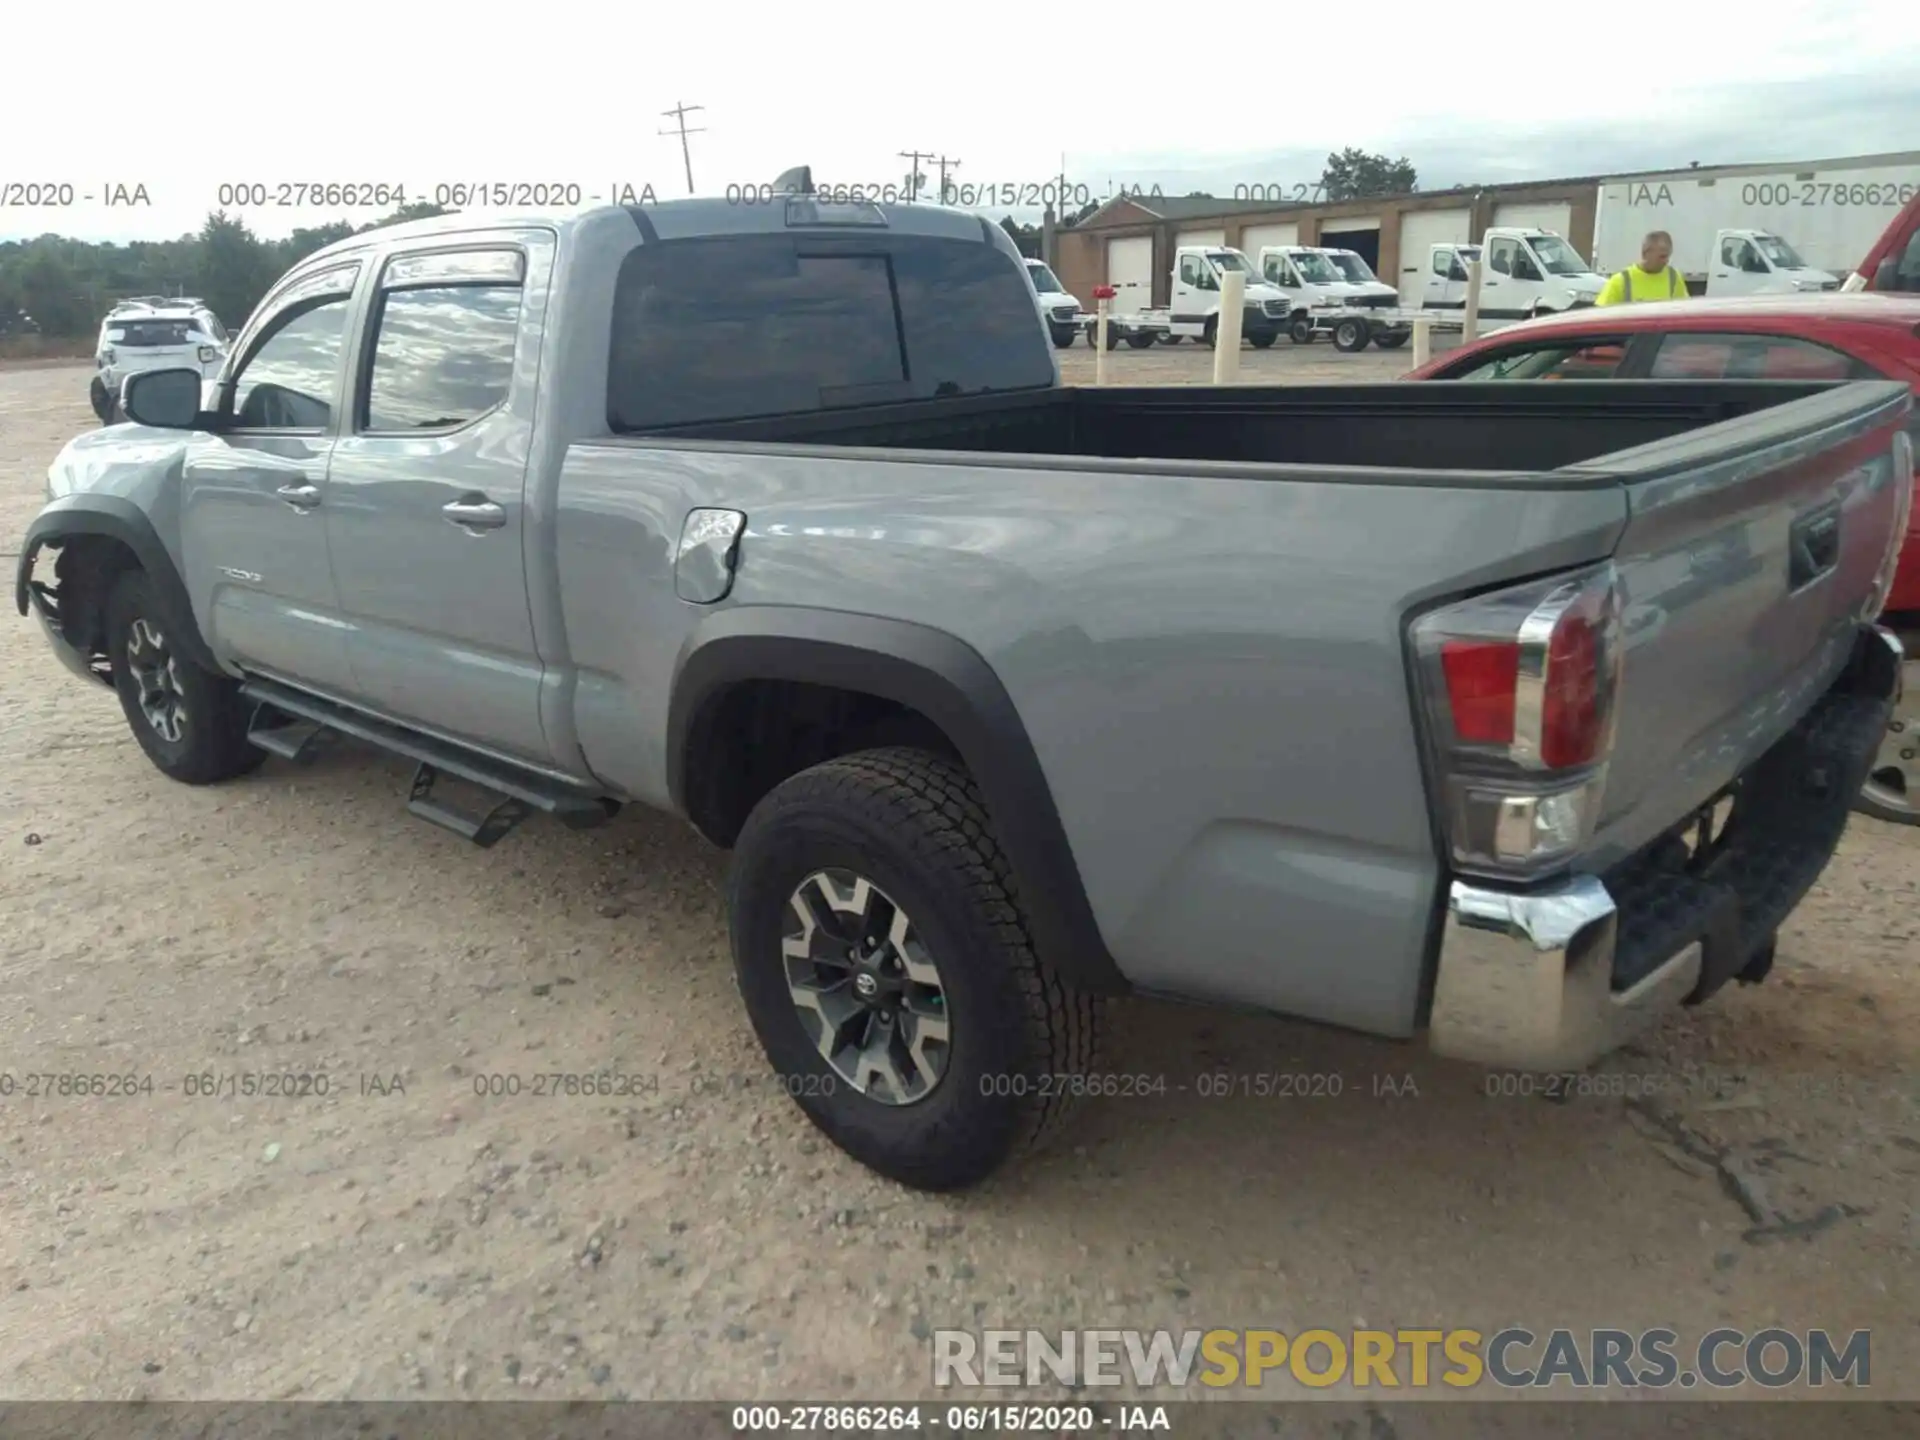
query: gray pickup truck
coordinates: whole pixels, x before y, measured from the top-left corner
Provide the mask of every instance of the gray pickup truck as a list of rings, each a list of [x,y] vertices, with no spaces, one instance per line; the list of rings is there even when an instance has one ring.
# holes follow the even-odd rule
[[[940,207],[831,204],[801,188],[758,207],[699,200],[547,218],[439,218],[360,234],[305,259],[259,305],[215,382],[189,371],[140,374],[121,395],[131,420],[70,442],[21,547],[16,595],[73,670],[115,689],[136,739],[167,776],[202,785],[343,736],[417,761],[409,808],[484,845],[536,814],[584,828],[634,802],[675,812],[733,855],[726,902],[747,1015],[785,1088],[835,1143],[883,1174],[925,1189],[971,1185],[1110,1083],[1096,1052],[1108,997],[1135,991],[1307,1017],[1497,1067],[1578,1068],[1670,1009],[1768,972],[1777,929],[1829,861],[1899,685],[1899,644],[1873,627],[1913,488],[1905,387],[1892,383],[1526,383],[1273,388],[1067,388],[1009,237],[981,219]]]

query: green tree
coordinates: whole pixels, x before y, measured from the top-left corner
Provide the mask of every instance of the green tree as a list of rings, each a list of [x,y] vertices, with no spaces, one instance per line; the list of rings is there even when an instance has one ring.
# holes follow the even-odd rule
[[[1001,225],[1014,241],[1022,256],[1036,259],[1042,256],[1042,234],[1040,226],[1020,223],[1009,216],[1002,219]]]
[[[1396,159],[1351,147],[1329,156],[1320,181],[1328,202],[1354,199],[1375,198],[1411,193],[1417,189],[1417,172],[1410,160],[1403,156]]]
[[[196,293],[231,327],[239,328],[279,273],[273,246],[258,239],[244,222],[218,211],[209,216],[198,236]]]

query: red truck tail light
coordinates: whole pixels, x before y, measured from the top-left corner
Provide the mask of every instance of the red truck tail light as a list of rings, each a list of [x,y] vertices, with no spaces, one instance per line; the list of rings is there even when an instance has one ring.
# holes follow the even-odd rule
[[[1453,860],[1462,870],[1529,879],[1568,860],[1591,838],[1599,815],[1620,690],[1623,649],[1618,575],[1608,563],[1573,573],[1511,587],[1437,609],[1416,619],[1410,632],[1444,823]]]

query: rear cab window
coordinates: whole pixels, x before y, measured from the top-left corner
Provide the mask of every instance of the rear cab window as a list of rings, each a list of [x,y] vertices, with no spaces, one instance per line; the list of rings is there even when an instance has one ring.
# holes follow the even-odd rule
[[[894,235],[832,236],[779,234],[658,241],[642,244],[627,254],[615,286],[609,372],[608,420],[617,433],[718,421],[811,413],[846,406],[1051,387],[1057,374],[1049,340],[1037,320],[1024,265],[984,241]]]
[[[1649,373],[1654,379],[1728,379],[1839,380],[1873,377],[1877,372],[1847,354],[1823,344],[1797,337],[1756,334],[1669,333],[1660,337]]]

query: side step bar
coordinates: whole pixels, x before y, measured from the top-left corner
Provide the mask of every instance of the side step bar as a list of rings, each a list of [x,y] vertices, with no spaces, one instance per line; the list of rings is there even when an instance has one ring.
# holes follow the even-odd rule
[[[417,762],[408,802],[411,814],[448,829],[482,847],[491,847],[533,813],[543,813],[576,830],[604,824],[619,808],[616,801],[509,762],[484,755],[269,680],[254,678],[243,682],[240,693],[257,705],[248,730],[248,741],[271,753],[296,762],[310,759],[318,745],[331,735],[344,735]],[[436,784],[443,778],[461,781],[487,793],[493,804],[482,814],[476,816],[433,797]]]

